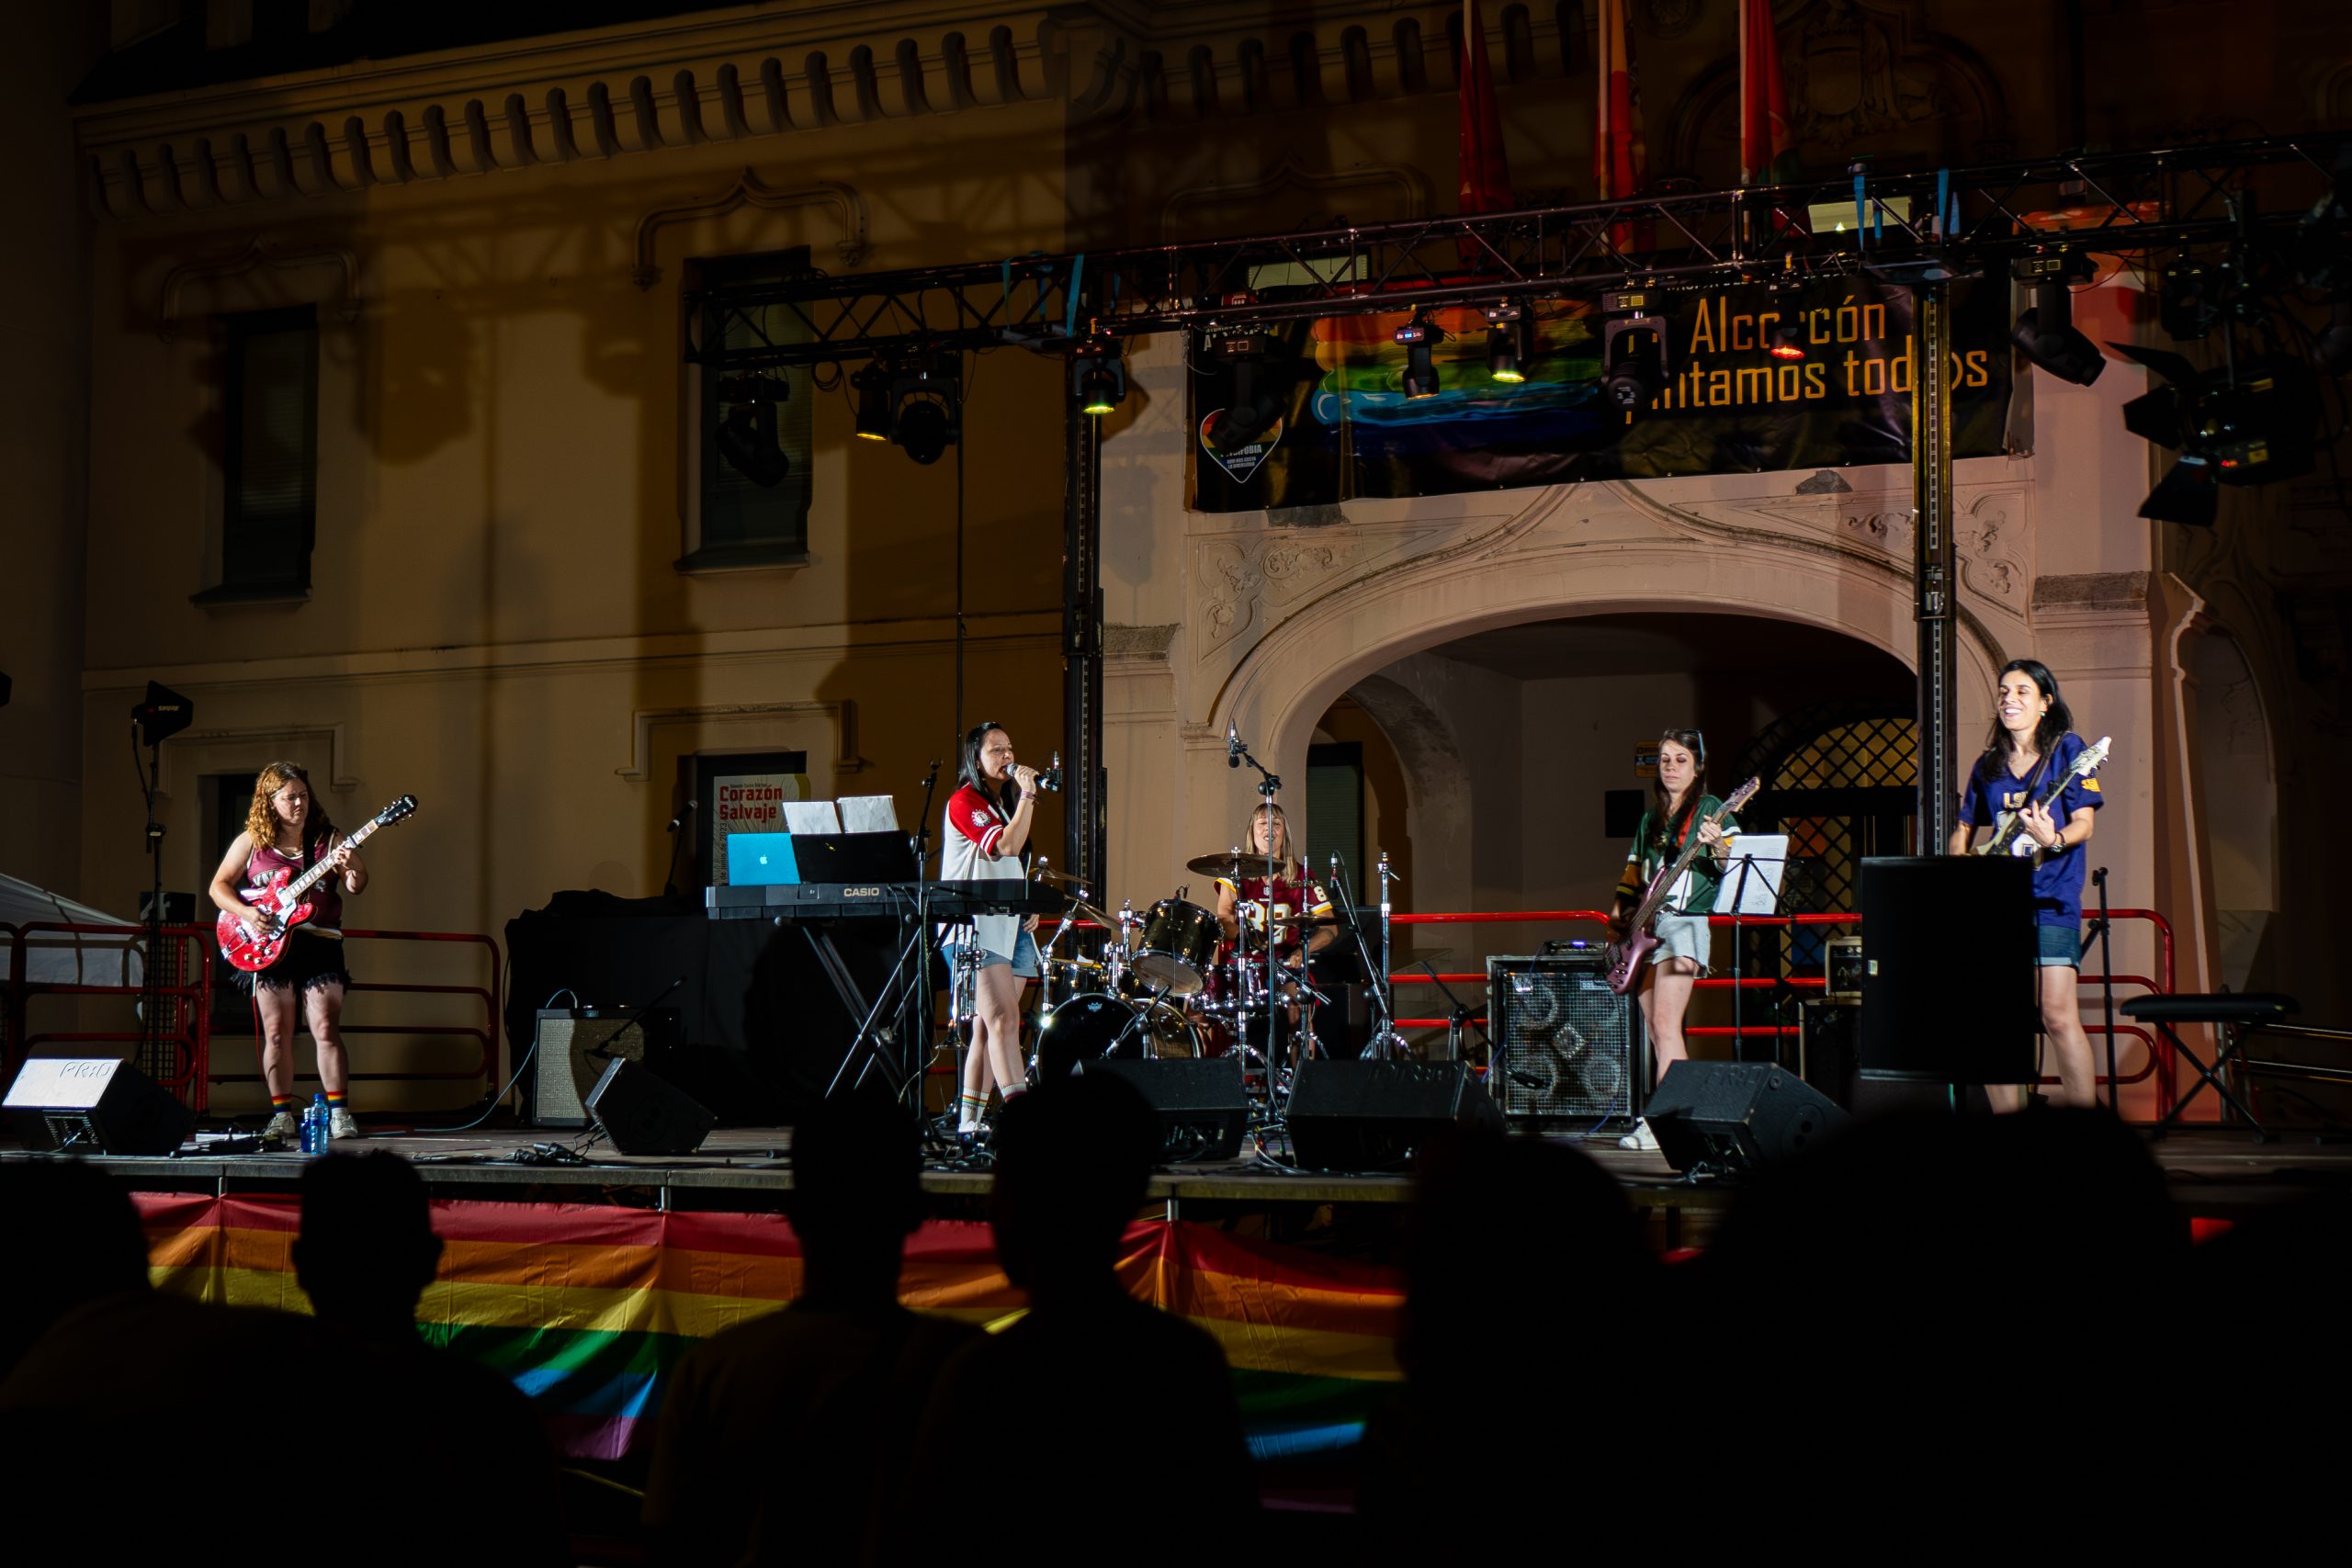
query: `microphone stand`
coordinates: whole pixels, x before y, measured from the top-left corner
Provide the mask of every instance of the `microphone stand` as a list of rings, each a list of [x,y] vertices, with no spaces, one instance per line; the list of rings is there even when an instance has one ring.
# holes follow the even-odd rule
[[[2098,892],[2099,912],[2094,933],[2100,945],[2105,1029],[2105,1049],[2109,1110],[2120,1119],[2120,1089],[2117,1080],[2117,1057],[2111,942],[2111,924],[2109,909],[2107,880],[2108,867],[2096,867],[2091,874]]]
[[[677,882],[677,874],[684,847],[686,841],[686,832],[697,806],[696,800],[689,799],[670,822],[668,829],[673,837],[673,850],[665,877],[663,895],[666,898],[681,896]]]
[[[928,1060],[933,998],[930,984],[936,938],[929,918],[931,884],[927,877],[930,814],[941,764],[938,758],[932,759],[922,784],[923,802],[909,840],[913,862],[916,979],[901,1018],[901,1031],[906,1043],[901,1063],[910,1068],[900,1091],[910,1086],[916,1089],[911,1109],[920,1122],[926,1121],[922,1089]],[[922,1021],[920,1030],[909,1027],[919,1015]],[[961,1060],[956,1089],[961,1093]]]
[[[1463,1060],[1462,1039],[1465,1026],[1477,1032],[1487,1055],[1487,1076],[1490,1081],[1498,1065],[1491,1034],[1487,1027],[1476,1023],[1473,1012],[1441,977],[1429,959],[1415,960],[1414,966],[1421,967],[1453,1005],[1449,1019],[1449,1041],[1455,1061]]]
[[[685,983],[687,976],[683,975],[674,979],[651,999],[631,1010],[629,1018],[600,1044],[587,1051],[584,1055],[608,1060],[615,1055],[613,1048],[616,1043],[633,1027],[643,1035],[642,1021],[646,1015]]]
[[[1276,868],[1271,823],[1267,834],[1265,904],[1265,994],[1267,1008],[1266,1061],[1270,1096],[1277,1075],[1275,1025],[1278,1013],[1276,981],[1275,930],[1272,920]],[[1252,818],[1252,833],[1260,815],[1272,818],[1282,782],[1252,755],[1234,727],[1228,724],[1229,766],[1245,762],[1261,775],[1257,789],[1262,804]]]

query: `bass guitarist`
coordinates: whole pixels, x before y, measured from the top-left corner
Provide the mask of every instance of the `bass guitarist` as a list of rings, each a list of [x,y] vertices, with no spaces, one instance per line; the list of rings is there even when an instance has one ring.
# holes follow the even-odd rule
[[[1671,1064],[1687,1057],[1682,1023],[1696,980],[1706,973],[1710,953],[1709,916],[1714,905],[1722,863],[1737,830],[1726,815],[1721,827],[1709,819],[1724,804],[1702,789],[1706,746],[1697,729],[1668,729],[1659,742],[1651,803],[1641,819],[1611,909],[1611,931],[1623,941],[1628,919],[1660,870],[1678,855],[1693,834],[1704,849],[1683,874],[1651,928],[1658,944],[1648,954],[1637,992],[1646,1025],[1655,1076],[1661,1077]],[[1658,1146],[1645,1119],[1619,1142],[1626,1149],[1654,1152]]]
[[[2016,827],[2039,852],[2032,878],[2038,937],[2038,997],[2044,1035],[2053,1051],[2059,1085],[2051,1100],[2057,1105],[2088,1107],[2097,1101],[2093,1051],[2080,1020],[2081,900],[2088,859],[2082,849],[2091,839],[2102,796],[2098,780],[2074,772],[2086,743],[2072,731],[2072,716],[2049,669],[2038,660],[2019,658],[2004,666],[1996,684],[1995,722],[1986,746],[1966,780],[1949,852],[1966,853],[1977,828],[1993,826],[2001,813],[2016,813]],[[1996,1111],[2022,1108],[2022,1089],[2006,1085],[1986,1088]]]
[[[257,774],[244,828],[230,845],[208,890],[214,904],[258,932],[267,926],[266,917],[243,896],[245,889],[266,889],[280,871],[300,875],[325,853],[337,870],[319,883],[311,919],[295,929],[276,963],[255,974],[237,973],[238,985],[250,986],[263,1036],[261,1069],[271,1098],[272,1113],[264,1142],[282,1145],[299,1133],[299,1111],[293,1091],[293,1037],[304,1013],[316,1047],[319,1079],[327,1101],[334,1138],[361,1136],[348,1104],[348,1065],[339,1031],[340,1013],[349,982],[340,926],[343,894],[358,895],[368,885],[368,872],[348,842],[329,850],[333,829],[324,811],[313,802],[306,773],[292,762],[273,762]]]

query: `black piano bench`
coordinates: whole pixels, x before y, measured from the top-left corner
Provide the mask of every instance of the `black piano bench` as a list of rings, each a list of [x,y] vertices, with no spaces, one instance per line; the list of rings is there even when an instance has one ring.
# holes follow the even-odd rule
[[[2266,1024],[2278,1022],[2301,1011],[2297,999],[2280,993],[2206,993],[2137,997],[2122,1004],[2120,1010],[2136,1021],[2154,1025],[2175,1051],[2190,1062],[2200,1078],[2164,1118],[2155,1130],[2160,1134],[2177,1122],[2190,1101],[2209,1085],[2264,1142],[2272,1138],[2247,1102],[2242,1101],[2222,1078],[2233,1057],[2241,1055],[2246,1035]],[[2174,1026],[2184,1023],[2213,1025],[2221,1045],[2210,1067],[2179,1039]]]

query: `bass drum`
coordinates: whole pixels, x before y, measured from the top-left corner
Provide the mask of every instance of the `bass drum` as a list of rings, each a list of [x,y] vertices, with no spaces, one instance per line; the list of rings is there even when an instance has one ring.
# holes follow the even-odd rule
[[[1178,1009],[1163,1004],[1144,1010],[1114,996],[1088,994],[1071,998],[1046,1012],[1036,1034],[1033,1068],[1039,1083],[1074,1075],[1080,1064],[1113,1057],[1141,1059],[1148,1036],[1157,1055],[1193,1055],[1199,1048],[1192,1025]]]

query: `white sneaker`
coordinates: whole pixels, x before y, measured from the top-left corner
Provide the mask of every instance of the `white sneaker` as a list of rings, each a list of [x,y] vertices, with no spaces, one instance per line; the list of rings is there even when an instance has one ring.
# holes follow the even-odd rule
[[[361,1138],[365,1136],[352,1113],[346,1108],[337,1107],[330,1111],[330,1136],[335,1140]]]
[[[1634,1152],[1657,1152],[1659,1145],[1649,1127],[1645,1118],[1638,1120],[1633,1131],[1617,1140],[1621,1149]]]
[[[286,1148],[299,1145],[300,1138],[300,1125],[299,1118],[293,1111],[282,1111],[274,1113],[263,1131],[262,1138],[265,1148]]]

